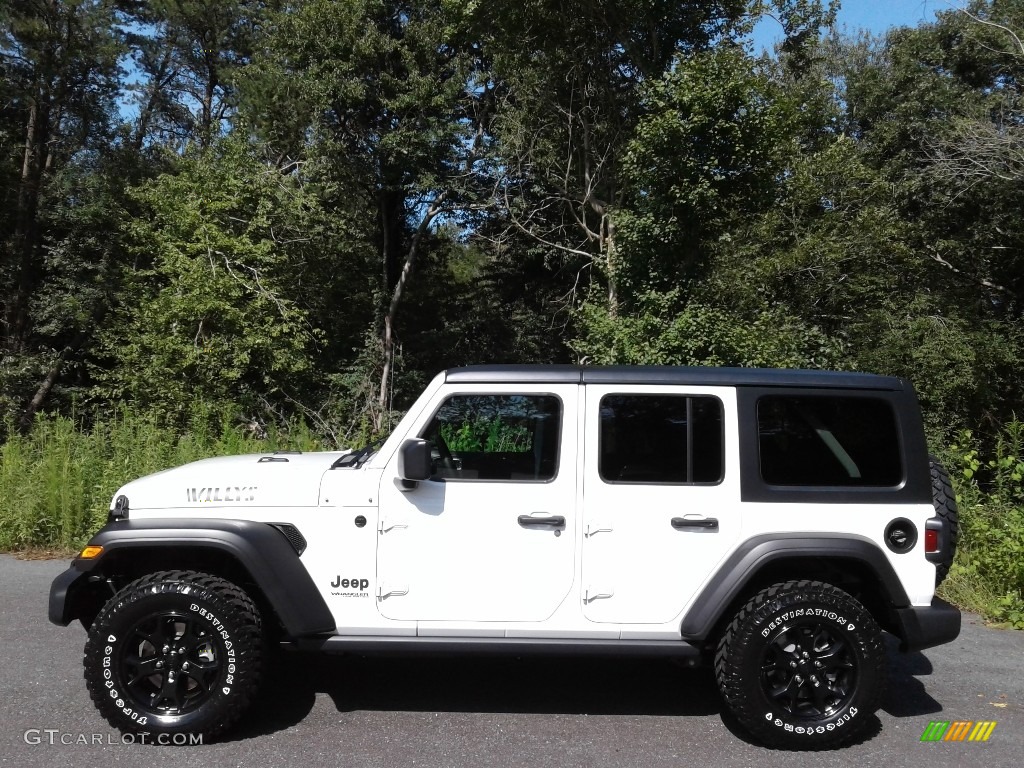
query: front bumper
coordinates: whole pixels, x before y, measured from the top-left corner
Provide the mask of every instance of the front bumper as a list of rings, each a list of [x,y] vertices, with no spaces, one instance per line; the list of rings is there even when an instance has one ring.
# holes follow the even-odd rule
[[[932,599],[931,605],[926,607],[912,607],[896,609],[894,633],[901,639],[900,649],[905,652],[917,651],[950,642],[959,635],[961,626],[961,615],[958,609],[938,597]]]

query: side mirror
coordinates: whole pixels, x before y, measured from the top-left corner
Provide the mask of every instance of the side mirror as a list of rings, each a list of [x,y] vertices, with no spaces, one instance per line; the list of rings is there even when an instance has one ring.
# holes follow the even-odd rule
[[[400,478],[408,483],[413,483],[429,479],[432,475],[431,447],[428,441],[420,439],[409,439],[403,442],[399,450],[398,461],[398,473]]]

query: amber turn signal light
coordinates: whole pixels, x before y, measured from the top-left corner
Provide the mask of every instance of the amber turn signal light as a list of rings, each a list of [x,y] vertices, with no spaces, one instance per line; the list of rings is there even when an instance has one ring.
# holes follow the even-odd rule
[[[86,546],[81,552],[79,556],[80,559],[93,559],[100,555],[103,550],[103,546]]]

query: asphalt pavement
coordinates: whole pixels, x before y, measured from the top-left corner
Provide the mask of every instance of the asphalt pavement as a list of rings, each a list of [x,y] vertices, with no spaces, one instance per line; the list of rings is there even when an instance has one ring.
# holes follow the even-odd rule
[[[820,753],[772,751],[748,742],[723,709],[709,669],[684,669],[664,660],[536,659],[392,659],[287,655],[240,726],[215,743],[177,748],[128,743],[98,715],[87,694],[80,666],[85,633],[79,624],[60,629],[46,619],[49,582],[68,565],[63,561],[23,561],[0,555],[0,681],[0,766],[261,766],[344,766],[376,768],[453,768],[518,766],[564,768],[721,766],[907,768],[956,766],[1015,767],[1024,764],[1024,633],[986,628],[976,616],[966,615],[961,636],[952,644],[904,656],[890,646],[891,680],[889,695],[867,739],[841,750]],[[987,742],[920,741],[931,721],[996,721]]]

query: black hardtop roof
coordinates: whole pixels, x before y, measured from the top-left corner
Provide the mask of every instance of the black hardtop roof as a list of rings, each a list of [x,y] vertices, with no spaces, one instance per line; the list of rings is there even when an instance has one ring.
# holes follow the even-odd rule
[[[788,387],[888,390],[902,391],[908,388],[901,378],[867,373],[788,369],[662,366],[585,366],[563,365],[476,365],[450,369],[445,372],[446,382],[462,384],[543,383],[618,384],[659,384],[715,386]]]

